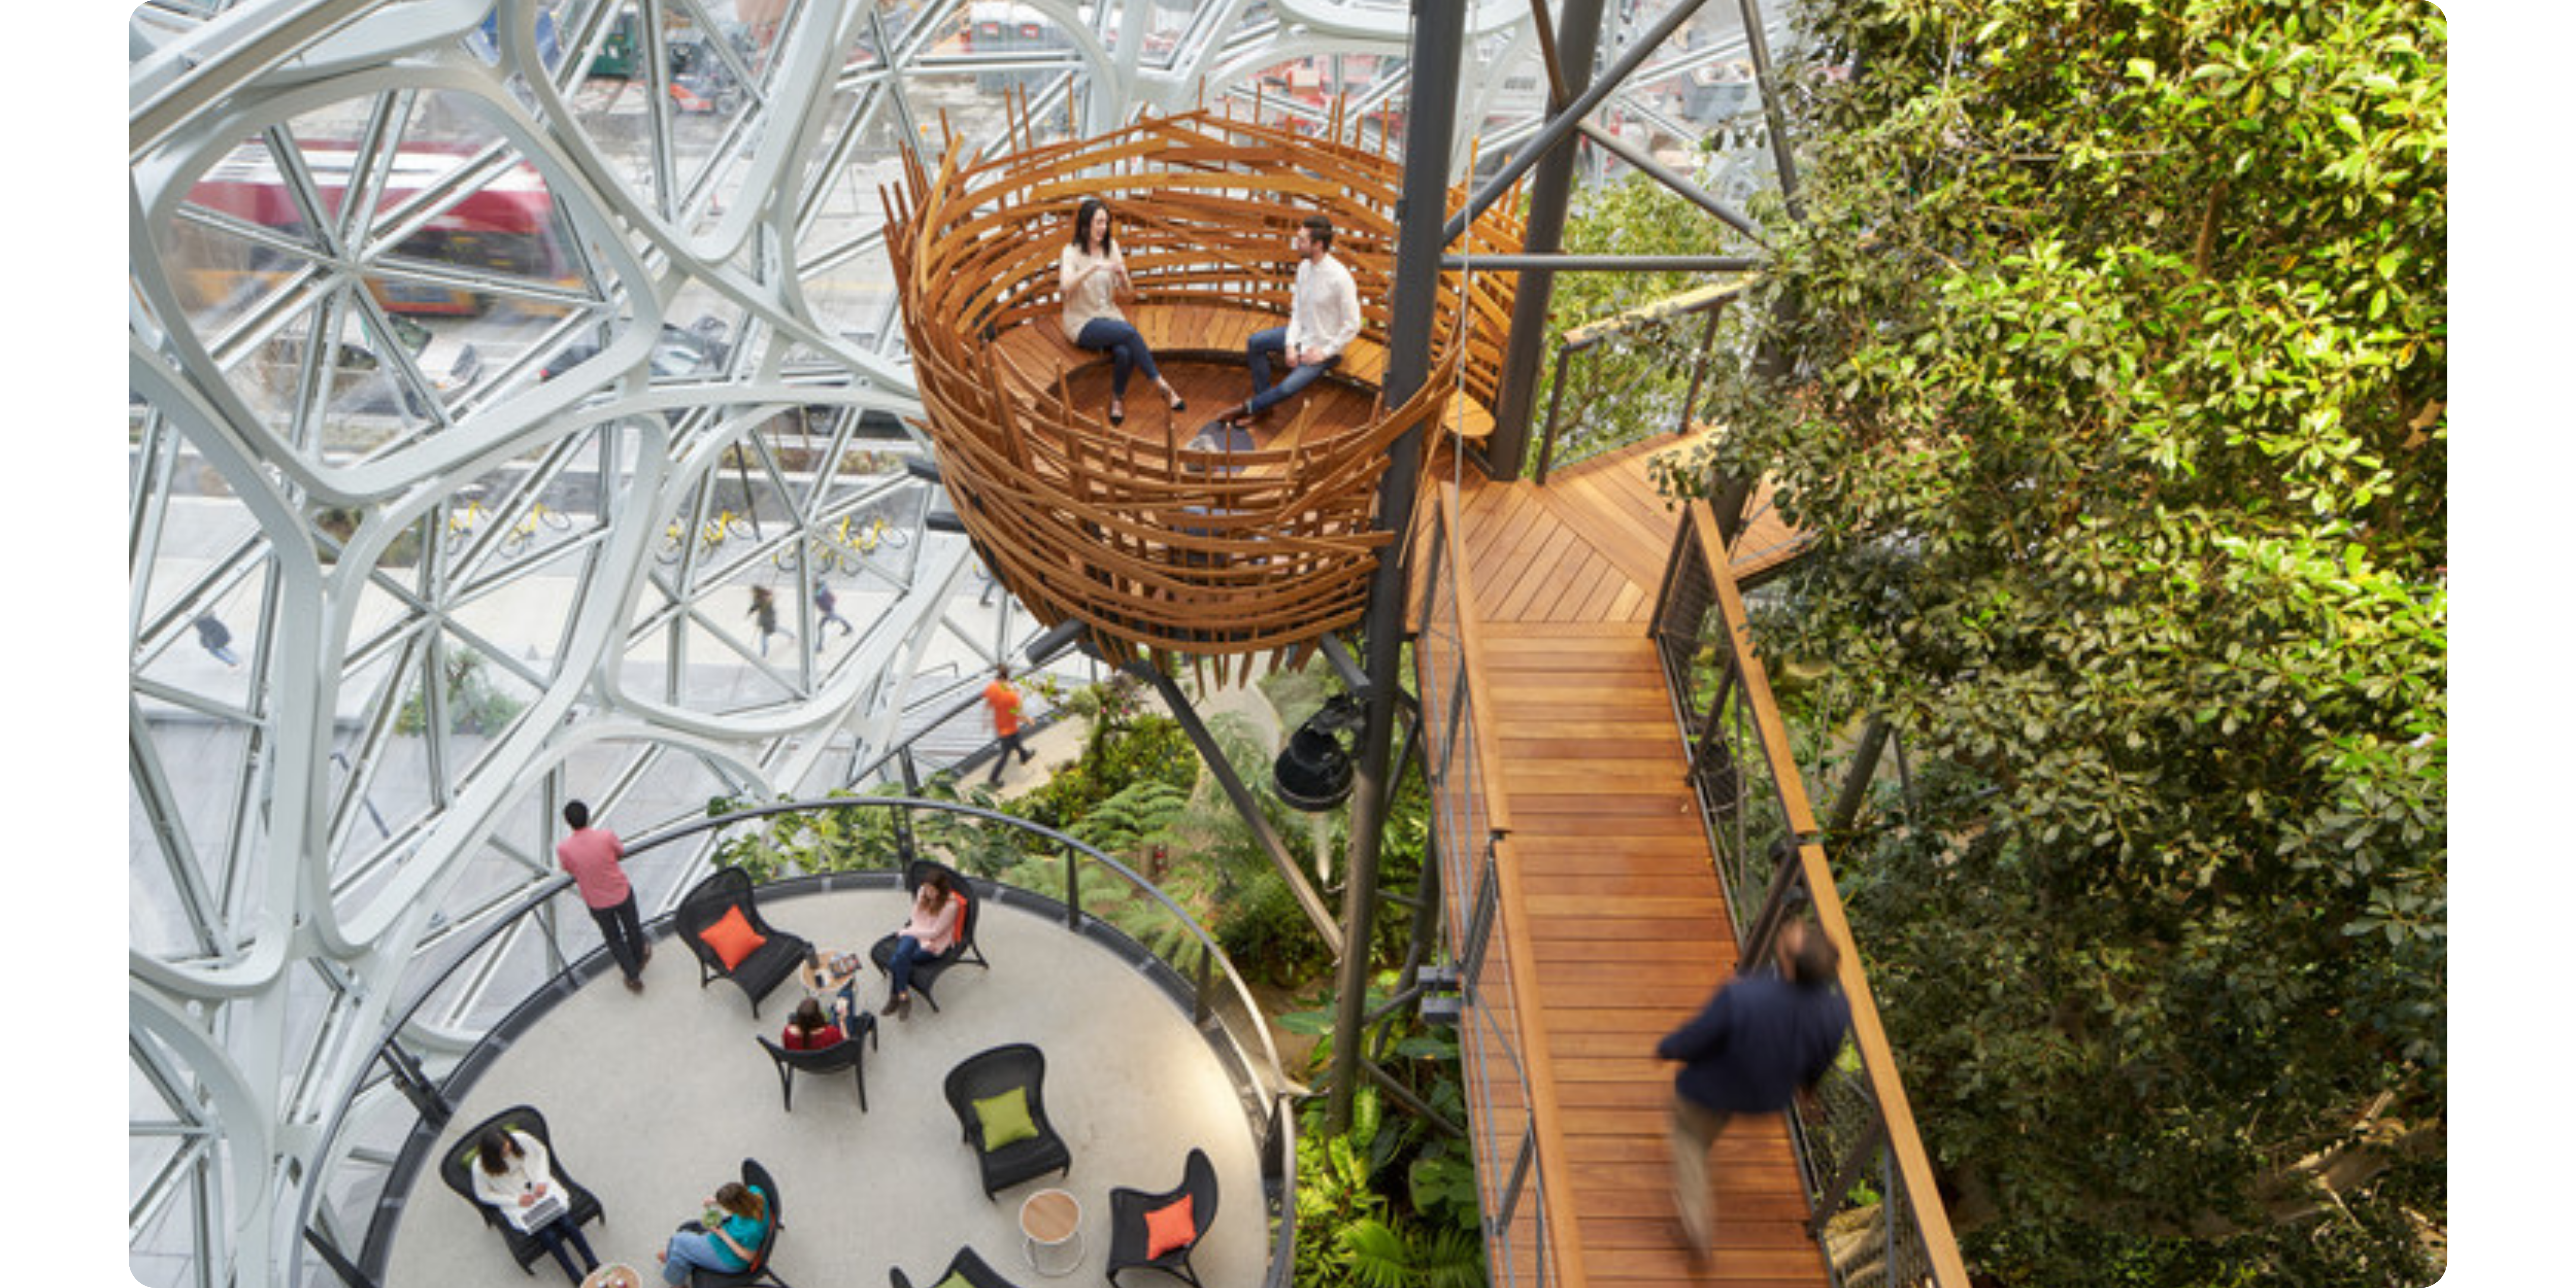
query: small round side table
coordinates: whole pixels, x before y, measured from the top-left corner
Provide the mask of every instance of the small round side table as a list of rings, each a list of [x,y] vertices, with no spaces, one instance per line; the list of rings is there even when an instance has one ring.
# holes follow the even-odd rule
[[[635,1269],[622,1263],[604,1262],[592,1271],[582,1282],[581,1288],[642,1288],[642,1277]]]
[[[1044,1189],[1030,1195],[1021,1206],[1020,1221],[1025,1241],[1025,1254],[1033,1270],[1049,1277],[1062,1277],[1079,1267],[1084,1252],[1080,1234],[1081,1207],[1073,1195],[1061,1189]]]

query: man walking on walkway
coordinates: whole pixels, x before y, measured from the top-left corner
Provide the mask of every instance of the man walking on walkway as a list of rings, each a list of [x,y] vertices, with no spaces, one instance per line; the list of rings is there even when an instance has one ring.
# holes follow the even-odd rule
[[[1777,970],[1741,974],[1714,994],[1699,1016],[1661,1040],[1656,1057],[1685,1063],[1676,1076],[1670,1135],[1677,1203],[1684,1232],[1696,1256],[1705,1263],[1713,1254],[1714,1226],[1708,1162],[1710,1147],[1735,1113],[1775,1113],[1787,1109],[1799,1092],[1811,1092],[1837,1056],[1850,1015],[1848,1002],[1833,986],[1840,954],[1829,938],[1801,921],[1783,923],[1777,935]]]
[[[1022,743],[1020,720],[1021,697],[1010,682],[1010,673],[1006,664],[995,666],[995,678],[984,691],[984,698],[989,708],[999,745],[988,786],[998,787],[1012,752],[1016,751],[1021,762],[1026,763],[1034,756]]]
[[[596,921],[629,991],[642,992],[641,970],[653,951],[641,928],[635,894],[622,867],[623,845],[613,830],[590,827],[590,813],[584,801],[567,802],[562,817],[574,831],[557,845],[558,862],[574,879],[582,899]]]

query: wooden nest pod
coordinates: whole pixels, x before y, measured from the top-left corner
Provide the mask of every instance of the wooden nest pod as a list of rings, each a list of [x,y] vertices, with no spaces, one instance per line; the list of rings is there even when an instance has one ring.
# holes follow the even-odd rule
[[[1096,138],[1026,146],[998,159],[968,164],[952,149],[933,176],[909,158],[903,191],[888,194],[887,243],[926,423],[954,509],[997,577],[1044,623],[1080,620],[1109,660],[1234,661],[1248,674],[1254,655],[1289,656],[1363,617],[1372,571],[1395,537],[1375,529],[1376,494],[1394,442],[1422,426],[1426,461],[1442,433],[1479,438],[1488,430],[1511,307],[1511,275],[1442,273],[1425,384],[1399,407],[1387,408],[1378,388],[1385,366],[1400,164],[1341,142],[1338,115],[1327,139],[1197,111],[1142,121]],[[1333,370],[1247,435],[1215,424],[1216,411],[1250,393],[1243,346],[1253,331],[1286,324],[1294,285],[1293,230],[1316,212],[1333,221],[1332,253],[1350,269],[1362,303],[1362,329]],[[1193,372],[1190,410],[1174,414],[1141,378],[1120,427],[1107,420],[1108,357],[1074,347],[1062,334],[1059,264],[1081,202],[1108,201],[1136,294],[1118,302],[1176,384]],[[1478,219],[1464,240],[1474,250],[1518,250],[1520,226],[1507,200]]]

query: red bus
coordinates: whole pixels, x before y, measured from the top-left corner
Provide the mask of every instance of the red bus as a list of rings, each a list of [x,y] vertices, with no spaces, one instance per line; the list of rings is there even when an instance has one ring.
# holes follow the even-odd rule
[[[544,282],[569,282],[572,273],[559,247],[550,192],[534,168],[521,161],[446,206],[394,248],[393,255],[425,262],[489,270]],[[304,234],[304,216],[280,176],[275,156],[265,144],[254,141],[241,146],[211,169],[190,191],[190,204],[298,237]],[[293,266],[283,254],[253,245],[246,255],[233,252],[203,254],[181,275],[197,306],[209,306],[233,295],[248,279],[271,280]],[[389,312],[434,315],[478,315],[489,301],[464,287],[370,274],[369,291]],[[467,160],[467,152],[411,148],[395,152],[378,201],[379,211],[396,207],[424,188],[442,181]],[[340,204],[357,151],[346,144],[306,143],[301,158],[328,211]]]

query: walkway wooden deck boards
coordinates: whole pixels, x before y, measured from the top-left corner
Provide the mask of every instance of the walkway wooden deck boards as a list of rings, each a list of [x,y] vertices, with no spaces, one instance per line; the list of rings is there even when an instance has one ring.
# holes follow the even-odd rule
[[[1684,778],[1686,755],[1646,624],[1678,521],[1648,482],[1647,459],[1677,443],[1664,439],[1558,472],[1547,487],[1471,481],[1461,488],[1460,526],[1482,683],[1479,711],[1510,817],[1520,896],[1540,980],[1520,983],[1528,1059],[1550,1073],[1565,1163],[1548,1202],[1571,1206],[1577,1244],[1554,1236],[1561,1284],[1708,1284],[1739,1288],[1823,1288],[1829,1281],[1819,1248],[1804,1230],[1806,1207],[1783,1121],[1776,1117],[1735,1122],[1713,1152],[1720,1249],[1713,1265],[1693,1266],[1673,1211],[1666,1134],[1673,1067],[1652,1058],[1656,1040],[1693,1015],[1737,957],[1696,801]]]

